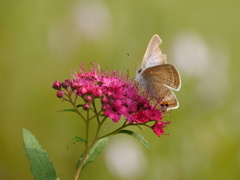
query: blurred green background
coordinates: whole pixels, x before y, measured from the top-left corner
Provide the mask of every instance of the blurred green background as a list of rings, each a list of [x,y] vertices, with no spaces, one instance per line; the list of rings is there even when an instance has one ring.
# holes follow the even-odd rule
[[[56,169],[58,177],[62,179],[73,179],[75,171],[75,164],[80,154],[81,145],[75,145],[67,151],[67,146],[75,135],[81,136],[84,132],[83,124],[74,113],[56,113],[57,110],[70,107],[69,103],[63,103],[55,96],[56,92],[50,87],[55,80],[63,80],[70,77],[71,71],[83,61],[87,66],[90,61],[100,63],[102,68],[117,69],[121,70],[128,69],[132,78],[135,74],[136,62],[127,56],[128,52],[140,63],[149,41],[153,34],[158,33],[163,41],[161,49],[168,57],[168,62],[176,65],[182,75],[182,89],[176,93],[180,103],[179,109],[172,111],[166,119],[173,121],[166,130],[170,135],[159,138],[147,129],[143,129],[141,133],[148,140],[151,147],[150,153],[139,143],[130,137],[120,136],[123,140],[112,136],[109,148],[113,144],[121,141],[123,146],[129,147],[132,143],[144,160],[141,168],[130,176],[124,176],[108,169],[108,149],[97,158],[81,175],[81,179],[104,179],[119,180],[123,179],[184,180],[240,179],[240,102],[239,92],[240,82],[239,77],[240,55],[239,51],[240,13],[240,1],[234,0],[226,1],[212,0],[208,1],[174,0],[129,1],[125,0],[117,1],[108,0],[62,1],[25,0],[11,1],[1,0],[0,5],[0,73],[1,83],[0,158],[0,179],[34,179],[29,169],[29,163],[23,147],[21,131],[24,127],[29,130],[37,137],[44,149],[46,149]]]

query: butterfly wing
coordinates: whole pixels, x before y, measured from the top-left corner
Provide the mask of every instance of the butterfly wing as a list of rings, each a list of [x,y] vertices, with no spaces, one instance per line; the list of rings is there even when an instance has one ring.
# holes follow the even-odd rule
[[[162,53],[159,47],[159,46],[162,42],[162,41],[158,35],[156,33],[151,39],[149,43],[146,51],[143,58],[141,69],[145,69],[151,67],[162,64],[166,64],[166,56],[163,54]]]
[[[173,65],[169,64],[162,64],[164,65],[160,65],[152,67],[145,69],[142,73],[143,78],[148,82],[149,80],[164,84],[165,85],[175,90],[179,90],[181,85],[181,82],[180,75],[177,69]]]
[[[179,72],[177,70],[173,65],[167,64],[166,57],[160,50],[159,46],[162,42],[159,36],[155,34],[150,41],[148,45],[147,49],[143,58],[141,69],[137,71],[136,79],[143,87],[153,99],[157,100],[160,104],[165,106],[170,109],[178,108],[179,104],[177,99],[175,95],[170,88],[175,90],[179,90],[181,85],[181,81]]]
[[[147,81],[148,83],[148,87],[147,91],[150,96],[151,97],[157,101],[158,101],[160,105],[165,106],[169,109],[175,109],[179,107],[179,103],[174,93],[167,87],[161,83],[160,83],[156,81],[150,77],[149,77]]]

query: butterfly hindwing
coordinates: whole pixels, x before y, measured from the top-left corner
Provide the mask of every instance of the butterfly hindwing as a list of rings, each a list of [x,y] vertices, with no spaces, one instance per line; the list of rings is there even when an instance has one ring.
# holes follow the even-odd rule
[[[166,108],[174,109],[178,108],[179,104],[177,99],[174,93],[167,87],[161,83],[158,82],[150,79],[148,81],[148,87],[147,91],[150,97],[156,100],[159,104],[168,107]]]

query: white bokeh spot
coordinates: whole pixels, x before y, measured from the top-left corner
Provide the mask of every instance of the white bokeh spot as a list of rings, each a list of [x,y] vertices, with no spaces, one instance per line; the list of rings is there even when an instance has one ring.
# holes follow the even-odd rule
[[[173,58],[175,62],[177,67],[184,73],[195,76],[202,76],[205,72],[207,69],[209,65],[210,55],[209,49],[206,43],[196,34],[192,32],[183,32],[185,33],[180,33],[174,40],[173,44],[172,49]]]
[[[74,8],[74,14],[77,26],[83,35],[89,38],[96,39],[94,38],[99,38],[102,36],[107,35],[111,26],[111,17],[110,12],[107,6],[104,2],[100,1],[86,1],[82,3],[78,3],[80,4]]]
[[[108,147],[105,154],[107,166],[110,171],[113,175],[117,176],[123,179],[137,179],[139,178],[145,173],[146,169],[146,162],[145,157],[142,151],[138,145],[139,144],[135,144],[134,140],[135,139],[131,140],[127,137],[114,137]]]
[[[230,58],[228,50],[228,46],[224,42],[221,37],[211,41],[213,45],[209,46],[198,34],[192,31],[187,31],[178,34],[174,40],[172,48],[173,59],[174,63],[179,70],[182,76],[190,78],[195,81],[196,85],[196,92],[200,98],[205,104],[209,104],[211,108],[216,108],[224,104],[228,97],[229,78],[228,71],[229,64]],[[183,84],[184,87],[184,81]]]

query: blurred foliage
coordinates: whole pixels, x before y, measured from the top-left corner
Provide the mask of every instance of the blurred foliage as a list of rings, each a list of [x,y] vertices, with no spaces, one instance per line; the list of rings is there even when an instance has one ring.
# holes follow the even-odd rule
[[[129,53],[140,63],[150,38],[155,33],[159,34],[163,41],[162,51],[168,55],[168,62],[174,63],[172,47],[178,34],[189,30],[195,32],[206,44],[211,52],[220,46],[226,54],[226,59],[222,56],[215,58],[211,57],[207,60],[212,64],[199,76],[194,76],[180,69],[182,77],[182,89],[176,94],[180,102],[180,108],[172,111],[166,119],[173,121],[166,131],[171,135],[159,138],[153,133],[147,130],[140,132],[149,142],[151,149],[151,153],[144,151],[148,164],[145,174],[141,179],[164,180],[240,179],[240,142],[240,110],[240,97],[238,91],[240,86],[239,75],[240,58],[238,37],[240,29],[239,16],[240,1],[232,0],[228,1],[210,0],[194,1],[186,0],[118,1],[105,0],[99,1],[59,1],[1,0],[0,5],[0,56],[1,100],[0,141],[1,145],[0,162],[0,179],[32,179],[28,161],[24,153],[21,131],[24,127],[33,133],[47,151],[56,169],[58,177],[62,179],[72,179],[75,172],[75,164],[81,153],[79,149],[82,145],[75,145],[67,151],[67,146],[71,141],[73,137],[83,135],[83,124],[74,113],[60,113],[55,111],[60,109],[69,108],[70,104],[61,102],[55,95],[56,91],[52,90],[51,86],[54,80],[63,80],[70,77],[71,70],[76,69],[80,62],[99,62],[102,68],[118,69],[122,70],[128,69],[132,78],[135,74],[136,63],[125,54]],[[80,179],[109,179],[116,180],[122,178],[112,175],[106,167],[103,154],[83,172]],[[225,71],[221,73],[220,64],[224,63]],[[210,84],[200,83],[211,78]],[[213,74],[219,69],[218,75]],[[183,66],[188,67],[183,60]],[[221,90],[221,95],[217,96]]]

